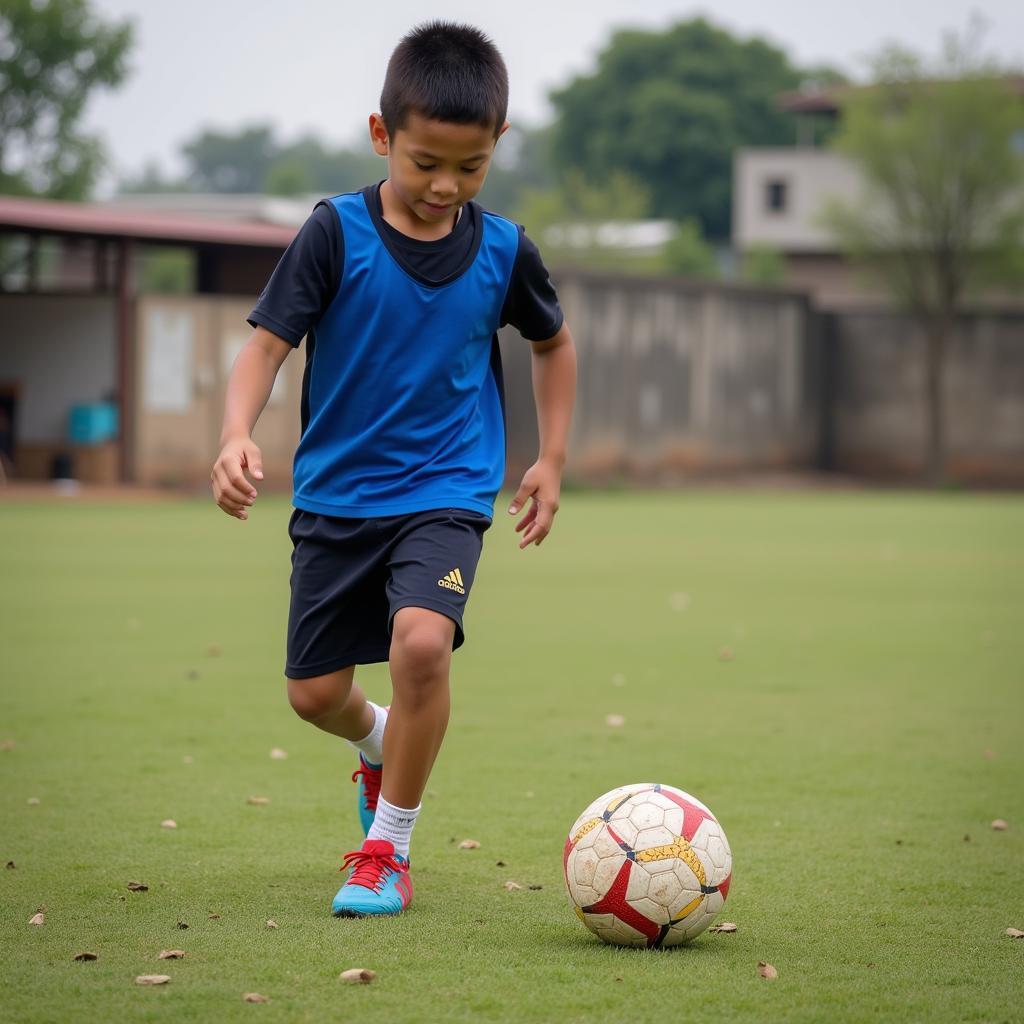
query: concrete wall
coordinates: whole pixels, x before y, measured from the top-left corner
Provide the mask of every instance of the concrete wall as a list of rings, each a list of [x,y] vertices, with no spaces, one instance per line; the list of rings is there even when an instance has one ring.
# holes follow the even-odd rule
[[[556,276],[560,297],[580,352],[580,384],[568,473],[587,479],[634,478],[669,479],[684,472],[765,466],[790,467],[809,465],[816,455],[817,415],[814,390],[815,356],[807,306],[802,296],[783,292],[713,286],[691,282],[564,272]],[[508,399],[510,472],[517,474],[536,457],[536,430],[529,375],[529,346],[513,330],[502,337]]]
[[[823,379],[826,407],[830,409],[824,429],[824,456],[831,467],[846,471],[913,477],[923,468],[927,429],[925,395],[925,341],[919,330],[905,317],[891,313],[847,312],[823,317],[824,340],[828,361]],[[960,318],[957,335],[948,349],[944,389],[947,431],[947,470],[952,477],[966,481],[1024,484],[1024,314],[977,314]]]

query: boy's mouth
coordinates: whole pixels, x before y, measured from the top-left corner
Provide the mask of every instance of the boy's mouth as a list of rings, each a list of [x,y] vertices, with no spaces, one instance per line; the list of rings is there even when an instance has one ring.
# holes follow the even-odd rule
[[[452,208],[452,204],[437,204],[424,200],[424,205],[430,210],[435,213],[442,214],[447,212]]]

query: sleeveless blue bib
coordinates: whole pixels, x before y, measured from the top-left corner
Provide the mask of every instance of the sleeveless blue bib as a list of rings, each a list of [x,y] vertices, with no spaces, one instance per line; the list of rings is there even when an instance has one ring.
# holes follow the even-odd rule
[[[505,433],[500,371],[495,365],[497,328],[518,249],[518,228],[501,217],[482,211],[472,262],[457,278],[438,286],[415,280],[384,245],[361,192],[330,199],[340,219],[344,237],[344,267],[337,295],[309,339],[306,423],[294,460],[294,506],[325,515],[362,518],[389,516],[447,507],[467,509],[492,516],[494,498],[504,478]]]

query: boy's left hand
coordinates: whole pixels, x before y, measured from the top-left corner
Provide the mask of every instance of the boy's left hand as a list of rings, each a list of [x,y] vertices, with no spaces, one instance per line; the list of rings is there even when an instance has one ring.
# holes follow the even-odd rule
[[[508,514],[515,515],[521,510],[528,499],[532,499],[529,509],[516,525],[516,533],[525,531],[519,546],[521,550],[532,544],[539,545],[551,530],[559,505],[561,468],[552,462],[540,459],[526,471],[519,487],[508,508]]]

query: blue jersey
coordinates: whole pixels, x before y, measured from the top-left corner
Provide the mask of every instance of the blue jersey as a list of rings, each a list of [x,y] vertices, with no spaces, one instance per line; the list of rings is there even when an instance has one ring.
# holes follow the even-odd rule
[[[486,212],[464,269],[441,283],[427,282],[401,265],[383,240],[381,227],[371,215],[364,192],[341,195],[331,200],[344,234],[344,266],[336,295],[308,337],[304,427],[294,462],[294,506],[311,512],[340,517],[370,518],[452,507],[492,515],[494,498],[504,479],[505,429],[496,335],[519,246],[519,228],[507,220]]]

